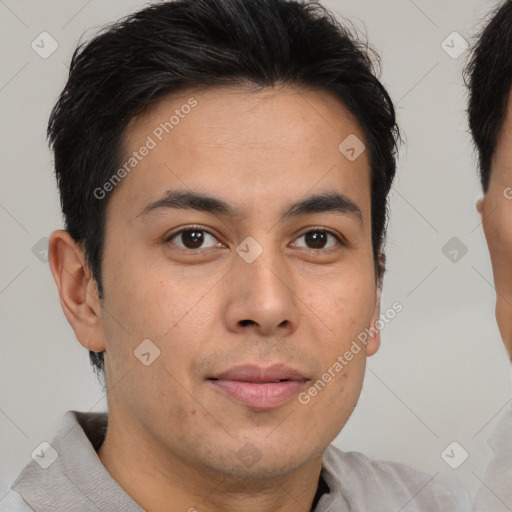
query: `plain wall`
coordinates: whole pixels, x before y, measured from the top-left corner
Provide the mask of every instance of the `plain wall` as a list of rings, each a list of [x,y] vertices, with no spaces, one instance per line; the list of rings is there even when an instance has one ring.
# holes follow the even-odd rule
[[[489,257],[475,203],[480,194],[475,157],[467,127],[465,112],[466,95],[461,73],[466,54],[454,59],[440,45],[454,30],[468,40],[495,2],[480,0],[332,0],[324,3],[339,16],[352,20],[382,56],[382,80],[394,100],[405,142],[401,150],[397,179],[391,194],[391,213],[387,246],[387,265],[382,302],[383,313],[397,300],[404,308],[383,330],[380,352],[369,359],[364,387],[356,410],[335,443],[343,449],[361,451],[371,457],[404,462],[442,479],[459,478],[470,488],[475,486],[488,454],[485,442],[501,410],[512,397],[509,368],[494,319],[495,294]],[[50,110],[64,85],[72,52],[84,33],[116,19],[145,4],[131,1],[6,1],[0,3],[0,128],[1,154],[0,221],[2,240],[0,275],[0,310],[2,319],[0,409],[0,499],[41,441],[52,439],[66,410],[98,411],[106,409],[106,401],[90,367],[87,351],[78,343],[61,310],[57,291],[48,264],[37,250],[52,231],[63,226],[51,157],[44,138]],[[456,471],[448,467],[439,454],[454,440],[469,452],[469,459]],[[58,50],[44,60],[30,47],[33,40],[45,30],[58,42]],[[468,252],[455,263],[446,257],[442,247],[455,236]]]

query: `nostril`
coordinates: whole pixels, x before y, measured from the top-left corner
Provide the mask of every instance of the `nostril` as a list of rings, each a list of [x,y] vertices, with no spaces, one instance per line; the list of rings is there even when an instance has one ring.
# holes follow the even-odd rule
[[[253,321],[248,319],[249,320],[244,320],[240,321],[240,324],[245,327],[245,326],[254,324],[257,323]]]

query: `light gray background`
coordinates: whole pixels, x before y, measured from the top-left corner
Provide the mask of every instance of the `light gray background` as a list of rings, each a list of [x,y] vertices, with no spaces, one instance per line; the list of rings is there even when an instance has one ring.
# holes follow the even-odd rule
[[[472,489],[488,455],[485,443],[500,411],[512,397],[509,369],[494,318],[494,293],[491,269],[480,221],[474,206],[480,192],[475,159],[465,119],[465,92],[460,71],[466,55],[454,60],[441,48],[441,42],[455,30],[468,40],[496,0],[333,0],[323,3],[367,33],[370,41],[382,54],[383,80],[396,104],[406,143],[402,148],[398,176],[391,197],[391,220],[387,247],[388,265],[382,303],[383,313],[395,300],[402,303],[405,309],[383,330],[381,350],[369,360],[366,380],[358,407],[335,443],[343,449],[361,451],[374,458],[390,459],[407,463],[445,480],[456,477]],[[0,71],[0,128],[2,185],[0,189],[0,221],[3,245],[0,272],[0,304],[2,319],[0,410],[0,499],[41,441],[53,438],[65,410],[104,410],[107,403],[91,371],[86,350],[79,345],[61,310],[57,291],[47,263],[42,263],[32,252],[33,245],[63,224],[45,133],[49,112],[65,82],[71,55],[82,33],[126,14],[145,3],[129,1],[0,0],[0,37],[2,56]],[[439,454],[454,439],[470,453],[469,459],[456,471],[448,467]],[[49,32],[60,47],[45,61],[31,49],[31,43],[43,31]],[[454,264],[440,250],[455,235],[468,248],[467,254]]]

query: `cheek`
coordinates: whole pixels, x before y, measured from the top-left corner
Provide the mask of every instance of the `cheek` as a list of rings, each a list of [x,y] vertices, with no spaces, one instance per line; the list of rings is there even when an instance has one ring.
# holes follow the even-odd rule
[[[106,290],[105,314],[102,321],[106,335],[107,347],[112,364],[115,363],[118,373],[126,371],[127,367],[135,367],[137,371],[141,370],[139,361],[134,357],[134,352],[144,340],[149,338],[160,351],[157,362],[186,386],[190,377],[189,373],[203,356],[204,347],[210,342],[208,334],[215,331],[215,323],[219,321],[220,288],[214,286],[218,279],[217,274],[206,276],[181,272],[165,262],[152,265],[137,260],[132,256],[120,262],[116,268],[112,268]],[[177,383],[172,379],[165,386],[171,390]],[[166,380],[169,375],[164,372],[160,377]]]
[[[137,258],[135,253],[111,263],[110,268],[104,267],[109,278],[105,282],[105,290],[108,301],[109,312],[134,336],[159,339],[174,330],[178,329],[181,323],[188,320],[187,315],[202,308],[202,297],[207,296],[211,300],[213,295],[211,291],[212,285],[208,279],[198,278],[185,274],[162,258],[152,263],[142,258]]]
[[[320,364],[318,378],[327,383],[325,389],[321,383],[318,395],[311,399],[318,414],[324,414],[335,422],[346,420],[357,402],[365,372],[367,345],[362,341],[361,335],[367,340],[367,333],[371,325],[375,301],[375,292],[373,283],[346,281],[342,285],[328,288],[328,293],[314,295],[310,293],[308,298],[310,302],[306,311],[313,310],[315,314],[308,313],[311,332],[315,343],[314,347],[315,355]]]
[[[498,235],[497,238],[497,242],[499,245],[501,250],[509,261],[512,256],[512,224],[511,220],[512,216],[512,208],[508,207],[501,209],[500,216],[495,229]]]
[[[317,316],[338,338],[345,340],[357,334],[367,326],[371,320],[375,302],[375,285],[371,279],[361,279],[355,271],[351,276],[330,277],[322,283],[317,283],[315,292],[309,291],[305,302]],[[310,286],[309,290],[315,288]]]
[[[500,204],[495,210],[490,212],[483,220],[483,225],[487,242],[489,247],[493,264],[501,265],[504,260],[510,261],[512,258],[512,222],[509,221],[512,217],[512,202],[509,206],[508,202],[507,204]]]

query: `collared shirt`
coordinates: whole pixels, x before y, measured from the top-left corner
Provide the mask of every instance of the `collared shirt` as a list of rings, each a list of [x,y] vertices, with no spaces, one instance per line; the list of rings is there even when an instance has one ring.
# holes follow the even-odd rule
[[[512,511],[512,403],[505,410],[501,416],[493,433],[488,441],[489,446],[491,450],[491,457],[476,494],[474,510],[477,512],[508,512]]]
[[[97,452],[105,437],[108,419],[107,413],[88,413],[69,411],[63,417],[59,432],[47,446],[43,446],[14,482],[9,493],[0,503],[0,512],[143,512],[143,510],[112,477],[99,459]],[[357,452],[344,452],[329,444],[323,455],[321,477],[314,512],[442,512],[470,511],[466,506],[457,501],[453,494],[436,482],[434,478],[399,463],[375,461]]]

